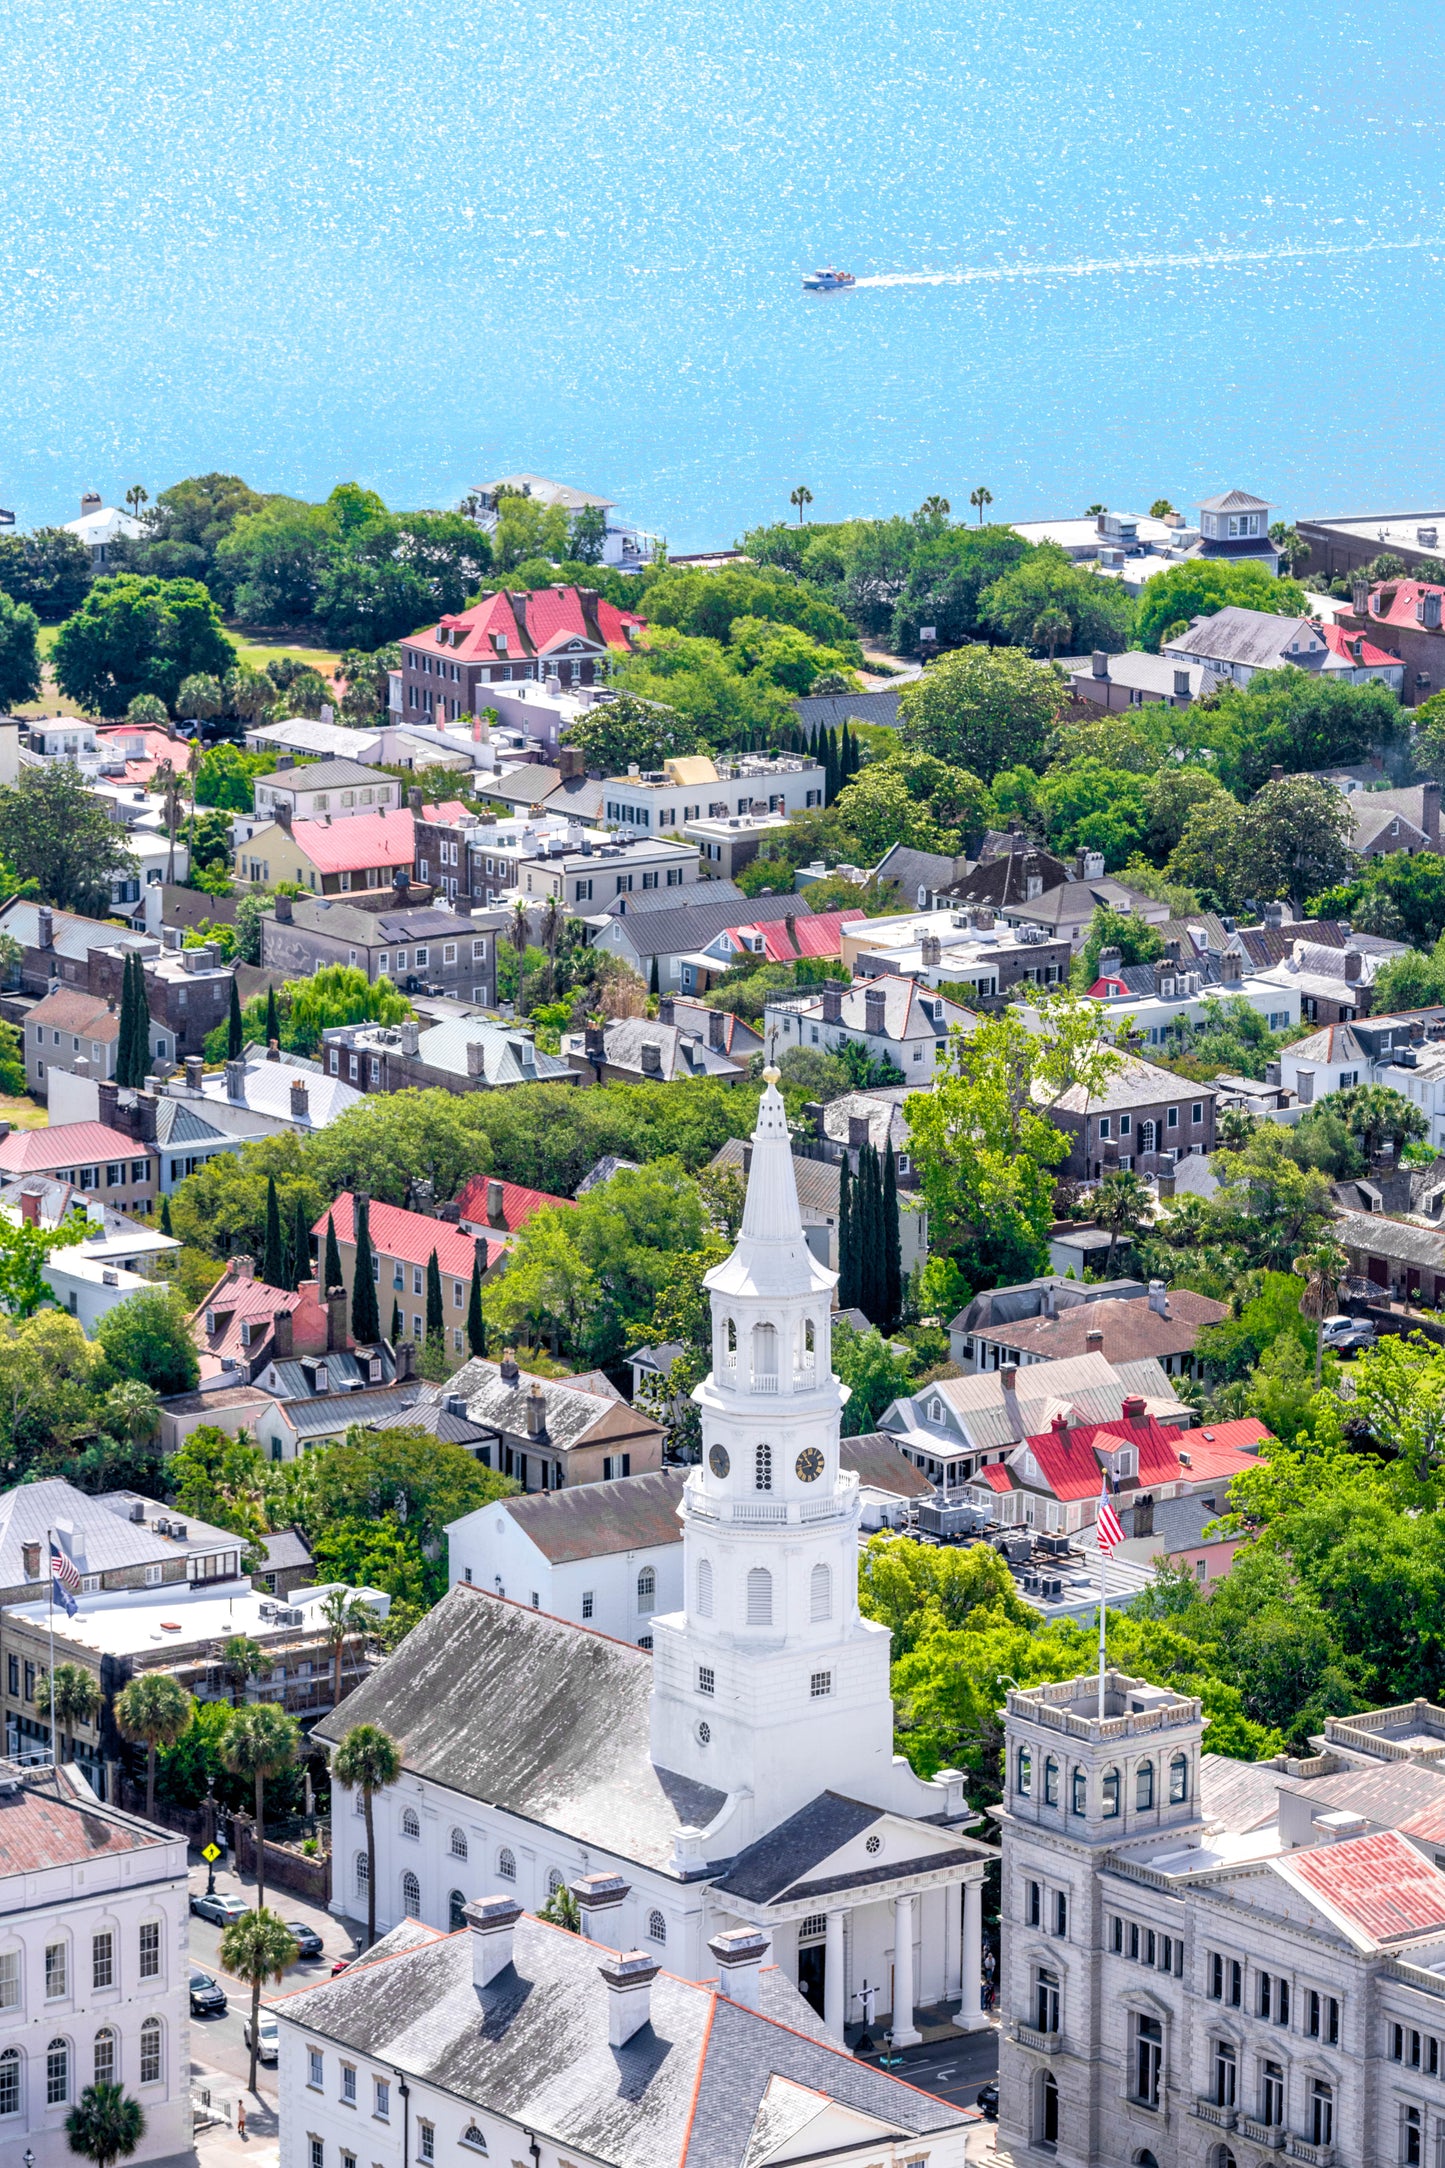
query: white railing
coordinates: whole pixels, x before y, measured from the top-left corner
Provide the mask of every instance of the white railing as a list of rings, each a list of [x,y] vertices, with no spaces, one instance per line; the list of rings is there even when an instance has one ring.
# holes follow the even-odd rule
[[[753,1392],[776,1394],[780,1388],[777,1372],[767,1373],[755,1371],[752,1375],[751,1384]]]
[[[1056,2031],[1044,2031],[1016,2020],[1012,2028],[1013,2038],[1018,2045],[1049,2055],[1055,2054],[1059,2050],[1061,2035]]]
[[[817,1381],[817,1373],[814,1365],[800,1365],[795,1370],[793,1376],[793,1390],[803,1391],[812,1389]]]
[[[1284,2145],[1286,2135],[1283,2125],[1267,2123],[1243,2114],[1239,2119],[1238,2128],[1245,2137],[1256,2143],[1272,2149],[1279,2149]]]
[[[1225,2107],[1201,2097],[1194,2102],[1193,2112],[1196,2117],[1224,2129],[1234,2129],[1237,2119],[1237,2108]]]
[[[789,1511],[786,1501],[749,1501],[734,1501],[731,1510],[731,1517],[735,1522],[758,1524],[780,1524],[788,1521]]]

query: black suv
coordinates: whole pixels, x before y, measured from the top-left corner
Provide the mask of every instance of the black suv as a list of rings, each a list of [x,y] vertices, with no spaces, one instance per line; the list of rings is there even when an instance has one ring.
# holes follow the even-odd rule
[[[193,1969],[190,1976],[189,1989],[191,2015],[196,2016],[222,2015],[229,2008],[225,1991],[210,1974],[200,1969]]]

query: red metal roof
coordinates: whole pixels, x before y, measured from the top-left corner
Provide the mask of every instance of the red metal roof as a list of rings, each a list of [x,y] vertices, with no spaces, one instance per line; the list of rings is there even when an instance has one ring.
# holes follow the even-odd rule
[[[980,1465],[971,1481],[984,1483],[993,1490],[1000,1493],[1011,1490],[1014,1486],[1013,1478],[1007,1466],[1001,1462],[993,1462]]]
[[[370,867],[411,868],[415,847],[414,818],[409,808],[350,816],[333,822],[311,821],[294,823],[292,833],[298,847],[322,873],[363,870]]]
[[[1177,1449],[1190,1455],[1190,1474],[1197,1479],[1210,1479],[1225,1475],[1232,1476],[1260,1464],[1262,1454],[1249,1448],[1271,1445],[1276,1441],[1265,1425],[1252,1416],[1186,1430],[1176,1436]]]
[[[466,815],[467,809],[460,800],[424,804],[421,809],[420,817],[423,821],[448,824],[454,824]]]
[[[599,597],[587,600],[576,586],[554,586],[526,592],[495,591],[462,612],[446,615],[438,622],[450,632],[462,632],[461,641],[445,650],[449,657],[460,655],[471,660],[523,659],[550,652],[576,638],[626,654],[633,650],[626,628],[645,629],[645,619],[633,612],[621,610]],[[402,644],[408,646],[435,646],[435,628],[430,628]]]
[[[739,948],[744,945],[741,935],[760,936],[767,959],[773,962],[787,962],[801,957],[830,958],[840,954],[842,928],[867,916],[859,906],[836,912],[812,914],[805,909],[792,919],[784,918],[758,925],[743,920],[728,932]]]
[[[1445,1844],[1445,1797],[1421,1810],[1409,1819],[1397,1825],[1398,1833],[1420,1843]]]
[[[0,1173],[27,1174],[110,1161],[146,1158],[151,1148],[120,1131],[97,1122],[79,1122],[43,1129],[13,1132],[0,1143]]]
[[[503,1181],[501,1187],[502,1218],[507,1232],[516,1233],[540,1210],[554,1206],[572,1207],[576,1201]],[[493,1225],[488,1212],[488,1189],[490,1177],[474,1177],[457,1197],[460,1221],[480,1233],[500,1235],[504,1230]]]
[[[1391,1830],[1284,1855],[1280,1864],[1360,1935],[1381,1944],[1445,1928],[1445,1875],[1424,1859],[1400,1832]]]
[[[1400,580],[1377,587],[1371,592],[1369,614],[1381,622],[1401,626],[1417,626],[1416,607],[1421,598],[1429,594],[1439,595],[1445,605],[1445,587],[1409,580]],[[1377,607],[1381,594],[1393,591],[1389,609],[1382,611]]]
[[[1336,624],[1322,622],[1318,627],[1331,653],[1359,667],[1390,666],[1401,669],[1401,658],[1375,646],[1363,635],[1353,634]],[[1354,653],[1352,643],[1359,640],[1360,650],[1358,656]]]
[[[1181,1468],[1175,1436],[1151,1417],[1122,1417],[1102,1423],[1076,1425],[1032,1435],[1025,1441],[1034,1456],[1045,1484],[1060,1501],[1074,1501],[1098,1496],[1103,1472],[1098,1448],[1110,1453],[1117,1441],[1133,1443],[1138,1451],[1138,1487],[1143,1488],[1193,1477],[1195,1470]]]
[[[470,1281],[474,1252],[474,1239],[457,1225],[373,1200],[368,1213],[371,1244],[377,1255],[425,1266],[435,1248],[441,1272]],[[338,1244],[354,1242],[354,1200],[351,1192],[343,1192],[329,1211],[321,1214],[311,1232],[324,1244],[328,1216],[332,1219]]]

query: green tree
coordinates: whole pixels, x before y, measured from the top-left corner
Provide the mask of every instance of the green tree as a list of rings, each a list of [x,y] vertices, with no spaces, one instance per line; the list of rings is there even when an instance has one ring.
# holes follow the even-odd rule
[[[1135,636],[1149,652],[1158,652],[1163,632],[1181,621],[1188,622],[1231,605],[1293,617],[1306,615],[1305,592],[1292,580],[1275,578],[1264,565],[1252,561],[1241,563],[1195,558],[1154,575],[1147,581],[1137,604]]]
[[[1293,667],[1258,672],[1244,689],[1229,685],[1208,701],[1186,711],[1185,734],[1201,758],[1206,758],[1222,783],[1243,797],[1263,787],[1277,764],[1289,775],[1309,774],[1357,760],[1397,744],[1405,727],[1404,712],[1391,691],[1380,685],[1357,686]]]
[[[1323,1318],[1332,1312],[1338,1297],[1339,1283],[1349,1269],[1347,1254],[1334,1238],[1324,1237],[1293,1260],[1291,1270],[1305,1282],[1301,1306],[1315,1322],[1314,1388],[1318,1392],[1321,1382],[1323,1340],[1320,1328]]]
[[[1139,847],[1147,826],[1147,780],[1129,771],[1107,769],[1090,756],[1050,769],[1038,786],[1038,799],[1046,814],[1050,844],[1066,857],[1081,849],[1101,852],[1111,870],[1124,865]]]
[[[918,681],[904,687],[899,697],[900,732],[903,744],[975,774],[988,783],[1002,769],[1039,758],[1049,731],[1057,725],[1066,703],[1066,689],[1060,677],[1015,648],[991,649],[972,647],[942,657]]]
[[[90,1722],[100,1707],[101,1697],[99,1686],[93,1675],[81,1665],[64,1661],[56,1666],[53,1676],[43,1676],[36,1687],[36,1706],[40,1713],[51,1716],[55,1736],[52,1744],[64,1749],[57,1757],[67,1762],[74,1759],[75,1731],[78,1725]]]
[[[323,1294],[333,1289],[340,1289],[344,1283],[339,1251],[332,1214],[328,1212],[326,1226],[324,1259]]]
[[[109,1311],[96,1326],[95,1337],[105,1357],[106,1378],[136,1378],[151,1386],[161,1398],[195,1389],[199,1376],[199,1366],[184,1304],[172,1291],[155,1287],[130,1296]]]
[[[297,1759],[301,1733],[295,1719],[277,1704],[258,1702],[238,1707],[226,1731],[222,1751],[226,1767],[237,1775],[251,1780],[254,1787],[256,1874],[256,1911],[261,1913],[265,1905],[264,1805],[266,1781],[284,1773]]]
[[[1080,951],[1076,982],[1081,990],[1093,985],[1100,975],[1100,958],[1105,949],[1116,949],[1125,966],[1151,962],[1163,955],[1164,941],[1157,928],[1133,912],[1119,912],[1107,905],[1098,905],[1091,915],[1087,935]]]
[[[114,1712],[117,1728],[125,1740],[145,1746],[147,1759],[146,1782],[146,1819],[154,1819],[157,1764],[159,1749],[174,1747],[186,1733],[194,1718],[196,1704],[192,1696],[171,1674],[163,1672],[140,1672],[115,1697]]]
[[[988,791],[975,775],[928,755],[900,748],[888,758],[872,761],[836,793],[828,810],[795,825],[799,838],[797,861],[820,854],[874,865],[894,843],[959,857],[981,837],[993,813]]]
[[[124,1089],[134,1089],[143,1086],[150,1071],[149,1013],[144,969],[138,950],[127,950],[123,967],[121,1005],[117,1036],[116,1082]]]
[[[95,581],[78,610],[60,628],[50,660],[59,689],[87,710],[109,716],[122,715],[134,694],[151,691],[173,708],[182,681],[198,673],[223,678],[236,661],[236,652],[222,629],[220,614],[206,588],[191,580],[163,581],[122,574]]]
[[[1153,1196],[1137,1175],[1128,1169],[1115,1169],[1105,1174],[1094,1190],[1091,1203],[1092,1215],[1097,1224],[1109,1232],[1110,1240],[1104,1268],[1106,1278],[1111,1277],[1116,1245],[1121,1235],[1133,1235],[1148,1222],[1153,1210]]]
[[[182,679],[176,694],[176,707],[179,715],[189,720],[206,721],[213,719],[223,711],[225,698],[220,677],[206,672],[195,672]]]
[[[359,1723],[348,1730],[332,1757],[332,1779],[350,1791],[361,1793],[365,1825],[368,1867],[367,1882],[367,1947],[376,1940],[376,1912],[375,1897],[377,1869],[374,1829],[374,1801],[376,1794],[399,1781],[403,1770],[402,1756],[396,1743],[380,1726]]]
[[[1202,767],[1168,763],[1147,778],[1142,791],[1146,822],[1142,848],[1155,865],[1163,865],[1180,840],[1194,807],[1223,797],[1223,788],[1215,776]]]
[[[92,578],[90,551],[81,539],[62,528],[40,528],[27,535],[0,534],[0,590],[17,602],[33,607],[41,621],[54,622],[69,615],[80,606]]]
[[[1284,1134],[1275,1124],[1261,1124],[1239,1151],[1216,1151],[1211,1163],[1220,1186],[1214,1202],[1218,1224],[1240,1246],[1249,1262],[1286,1272],[1294,1257],[1311,1246],[1334,1209],[1329,1180],[1316,1169],[1301,1167],[1291,1154]]]
[[[34,610],[28,603],[17,602],[0,588],[0,707],[9,713],[21,704],[39,699],[42,685],[42,674],[38,640],[39,622]]]
[[[117,2082],[97,2081],[84,2088],[76,2105],[67,2113],[65,2128],[70,2151],[92,2162],[95,2168],[114,2168],[114,2164],[133,2155],[144,2139],[148,2123],[142,2107]]]
[[[266,1286],[279,1289],[285,1287],[287,1276],[278,1197],[274,1175],[267,1178],[265,1238],[262,1255],[261,1279]]]
[[[581,752],[586,768],[606,776],[626,775],[630,764],[636,763],[642,770],[657,770],[667,758],[696,753],[701,746],[698,730],[664,705],[623,692],[612,702],[586,709],[568,729],[567,745]]]
[[[53,1229],[0,1217],[0,1304],[11,1318],[26,1319],[57,1299],[42,1276],[47,1261],[56,1250],[71,1247],[85,1238],[85,1221],[80,1218],[68,1219]]]
[[[329,1589],[315,1608],[315,1616],[322,1627],[331,1648],[332,1664],[332,1707],[339,1707],[342,1697],[342,1666],[346,1642],[366,1636],[376,1625],[376,1616],[368,1602],[344,1586],[338,1585]]]
[[[425,1326],[427,1345],[445,1347],[445,1317],[440,1269],[437,1250],[433,1248],[426,1269]]]
[[[279,497],[236,519],[216,550],[208,584],[224,606],[243,622],[261,625],[304,623],[312,614],[322,574],[336,547],[336,530],[323,508]]]
[[[844,1436],[857,1436],[876,1430],[879,1418],[892,1401],[909,1391],[915,1366],[906,1354],[898,1354],[875,1325],[860,1335],[841,1319],[832,1326],[832,1355],[834,1372],[851,1394],[843,1415],[842,1431]]]
[[[479,1240],[474,1247],[466,1326],[469,1354],[475,1358],[486,1357],[486,1335],[482,1296],[483,1255],[486,1247],[484,1240]]]
[[[1374,1161],[1388,1145],[1397,1153],[1406,1143],[1424,1138],[1429,1130],[1424,1111],[1397,1091],[1383,1085],[1371,1084],[1352,1087],[1332,1095],[1334,1110],[1344,1118],[1349,1131],[1358,1138],[1368,1164]]]
[[[1352,819],[1346,799],[1330,785],[1310,776],[1297,775],[1270,782],[1245,808],[1225,795],[1196,804],[1168,864],[1168,875],[1214,897],[1221,908],[1238,913],[1249,905],[1287,896],[1301,912],[1308,894],[1342,880],[1349,866]]]
[[[289,1927],[273,1912],[259,1905],[223,1930],[219,1947],[219,1958],[222,1969],[251,1987],[249,2090],[255,2095],[260,2023],[260,1990],[267,1979],[279,1985],[287,1969],[298,1957],[298,1947]]]
[[[288,1288],[295,1290],[312,1277],[311,1239],[308,1218],[299,1191],[293,1202],[291,1227],[288,1251]]]
[[[113,879],[136,871],[138,862],[124,842],[124,832],[92,794],[78,768],[66,761],[22,769],[17,786],[0,790],[0,856],[21,881],[33,881],[44,899],[60,908],[95,917],[108,915]]]
[[[376,1287],[377,1268],[369,1231],[369,1199],[365,1193],[358,1193],[354,1199],[354,1266],[351,1311],[352,1336],[357,1346],[373,1346],[381,1339],[381,1332]]]
[[[223,1642],[218,1661],[220,1668],[230,1684],[232,1707],[239,1712],[241,1705],[240,1696],[250,1678],[258,1675],[265,1661],[264,1653],[259,1644],[244,1634],[237,1633],[230,1636]]]
[[[896,1155],[890,1138],[884,1154],[882,1173],[882,1225],[884,1324],[888,1330],[896,1330],[902,1314],[903,1286],[900,1209],[898,1200]]]
[[[1099,579],[1095,573],[1073,563],[1057,545],[1045,544],[1033,550],[985,591],[980,600],[980,616],[987,627],[1015,647],[1046,647],[1051,655],[1062,644],[1075,652],[1097,649],[1119,653],[1128,643],[1134,606],[1119,582]]]

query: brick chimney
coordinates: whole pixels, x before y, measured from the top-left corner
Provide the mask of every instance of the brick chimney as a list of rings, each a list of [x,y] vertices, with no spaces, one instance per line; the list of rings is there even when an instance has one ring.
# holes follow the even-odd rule
[[[841,1022],[844,994],[845,990],[838,982],[831,982],[824,985],[822,993],[823,1024],[837,1024]]]
[[[19,1200],[22,1222],[32,1226],[38,1226],[40,1222],[41,1197],[39,1192],[29,1189],[21,1191]]]
[[[520,1373],[514,1349],[506,1349],[500,1360],[499,1370],[502,1381],[510,1387],[515,1387],[519,1381]]]
[[[504,1202],[504,1183],[498,1178],[489,1178],[487,1182],[486,1203],[486,1213],[488,1224],[494,1228],[504,1229],[506,1225]]]
[[[725,1012],[711,1009],[708,1013],[708,1044],[710,1049],[717,1052],[726,1052],[727,1026],[728,1019]]]
[[[515,1926],[523,1915],[523,1907],[509,1896],[492,1896],[465,1904],[462,1913],[471,1931],[474,1988],[488,1988],[512,1967]]]
[[[326,1353],[344,1352],[348,1345],[347,1316],[347,1297],[344,1289],[327,1290],[326,1299],[327,1320]]]
[[[1352,948],[1345,951],[1343,957],[1343,977],[1347,983],[1355,984],[1361,979],[1364,959],[1360,951]]]
[[[564,782],[581,779],[585,774],[585,764],[583,752],[580,747],[564,746],[558,750],[557,763],[560,780]]]
[[[277,1311],[273,1317],[273,1353],[277,1360],[289,1360],[294,1352],[293,1313],[288,1309]]]
[[[192,1093],[201,1093],[204,1071],[204,1060],[202,1056],[187,1055],[184,1062],[185,1083],[188,1091]]]
[[[1440,815],[1441,787],[1438,782],[1431,780],[1422,785],[1422,827],[1430,842],[1432,849],[1438,850],[1440,845]]]
[[[1142,1395],[1130,1394],[1123,1397],[1121,1412],[1123,1416],[1132,1419],[1142,1419],[1145,1414],[1145,1401]]]
[[[278,923],[289,924],[293,923],[293,900],[289,895],[277,894],[274,899],[274,916]]]
[[[658,1042],[644,1041],[640,1050],[641,1067],[644,1074],[660,1078],[663,1070],[663,1048]]]
[[[850,1113],[847,1118],[848,1124],[848,1147],[850,1151],[860,1151],[869,1141],[869,1116]]]
[[[675,1002],[673,996],[660,996],[658,1007],[658,1022],[666,1026],[673,1027],[675,1023]]]
[[[400,1384],[412,1381],[415,1374],[415,1344],[406,1338],[397,1343],[394,1349],[395,1367],[394,1383]]]
[[[112,1128],[117,1127],[119,1087],[114,1081],[104,1080],[97,1085],[97,1118],[101,1125]]]
[[[228,1100],[243,1101],[245,1094],[245,1064],[242,1059],[227,1060],[224,1066],[226,1091]]]
[[[534,1379],[527,1394],[526,1411],[527,1436],[530,1440],[540,1442],[547,1438],[546,1409],[546,1400],[540,1383]]]
[[[628,1895],[630,1886],[620,1875],[595,1872],[580,1878],[568,1885],[580,1911],[582,1933],[590,1940],[603,1940],[602,1932],[613,1913],[617,1912]]]
[[[869,1036],[883,1036],[885,1029],[886,1005],[886,994],[883,989],[870,987],[865,992],[865,1030]]]
[[[296,1077],[290,1082],[290,1117],[293,1122],[307,1122],[309,1118],[309,1090],[304,1078]]]

